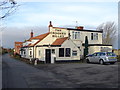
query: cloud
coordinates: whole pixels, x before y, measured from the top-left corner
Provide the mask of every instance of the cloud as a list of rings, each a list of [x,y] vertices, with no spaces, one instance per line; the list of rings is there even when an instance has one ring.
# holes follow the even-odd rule
[[[2,46],[8,48],[14,48],[14,43],[15,41],[22,42],[25,40],[29,39],[30,37],[30,33],[32,29],[34,33],[34,36],[41,35],[39,34],[45,33],[49,30],[45,28],[47,27],[40,27],[36,26],[32,27],[28,26],[30,27],[20,27],[22,28],[14,27],[8,27],[3,30],[3,32],[2,30],[0,34],[2,34]]]
[[[19,2],[118,2],[120,0],[56,0],[58,1],[54,0],[16,0]]]
[[[83,25],[90,24],[96,26],[101,23],[108,20],[112,20],[112,21],[114,20],[112,19],[117,20],[115,19],[110,17],[116,17],[117,14],[115,10],[114,11],[114,7],[110,6],[107,7],[107,5],[111,5],[112,4],[107,3],[103,5],[101,3],[97,3],[97,5],[86,3],[87,4],[77,3],[62,3],[64,4],[56,3],[43,3],[43,6],[42,3],[33,3],[26,4],[26,3],[21,7],[20,11],[17,12],[20,12],[15,15],[17,16],[13,18],[11,22],[13,22],[8,24],[10,26],[14,26],[14,25],[19,27],[24,26],[31,26],[40,25],[47,26],[49,21],[51,20],[56,23],[53,24],[57,26],[65,24],[73,24],[73,21],[78,21],[80,25],[81,24]],[[36,4],[36,8],[35,6]]]

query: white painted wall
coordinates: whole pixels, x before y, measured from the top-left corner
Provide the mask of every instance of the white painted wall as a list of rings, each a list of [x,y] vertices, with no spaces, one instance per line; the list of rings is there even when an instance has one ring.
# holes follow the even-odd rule
[[[112,46],[90,46],[89,49],[89,54],[92,54],[96,52],[101,52],[101,47],[106,48],[110,48],[111,50],[108,50],[108,52],[112,52],[112,48]]]
[[[89,32],[82,30],[84,31],[80,31],[80,39],[73,39],[72,36],[73,38],[72,34],[73,30],[70,30],[71,38],[76,44],[79,44],[79,42],[85,43],[85,38],[87,35],[89,44],[102,44],[102,33],[98,33],[98,39],[99,40],[91,40],[91,33],[96,33],[98,32]]]

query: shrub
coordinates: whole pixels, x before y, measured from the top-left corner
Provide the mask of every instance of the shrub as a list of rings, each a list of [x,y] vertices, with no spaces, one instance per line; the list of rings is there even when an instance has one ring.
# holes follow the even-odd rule
[[[118,62],[120,62],[120,55],[118,55],[117,58]]]

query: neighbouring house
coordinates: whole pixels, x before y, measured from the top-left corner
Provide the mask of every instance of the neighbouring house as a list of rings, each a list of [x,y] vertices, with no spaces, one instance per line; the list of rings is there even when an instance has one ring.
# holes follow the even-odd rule
[[[103,51],[101,52],[108,51],[112,51],[112,45],[106,45],[102,44],[102,31],[88,30],[84,29],[83,25],[76,28],[69,28],[53,27],[51,20],[50,23],[48,27],[49,32],[44,34],[33,37],[33,32],[31,32],[31,37],[21,44],[23,45],[20,50],[20,55],[25,58],[32,59],[32,58],[36,58],[41,61],[44,61],[46,63],[54,63],[54,61],[72,60],[79,60],[83,58],[84,54],[85,37],[87,36],[88,40],[88,54],[91,54],[95,52],[98,52]]]
[[[120,54],[120,49],[113,49],[113,51],[118,57]]]
[[[19,54],[20,56],[20,49],[22,48],[23,44],[23,42],[15,42],[14,49],[14,54]]]

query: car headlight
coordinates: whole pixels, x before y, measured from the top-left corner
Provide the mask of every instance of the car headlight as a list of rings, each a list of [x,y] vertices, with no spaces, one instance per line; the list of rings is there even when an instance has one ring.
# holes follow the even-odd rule
[[[108,57],[105,57],[105,60],[108,60]]]

